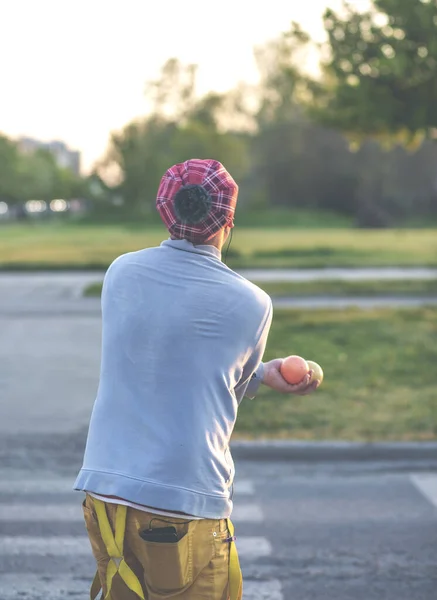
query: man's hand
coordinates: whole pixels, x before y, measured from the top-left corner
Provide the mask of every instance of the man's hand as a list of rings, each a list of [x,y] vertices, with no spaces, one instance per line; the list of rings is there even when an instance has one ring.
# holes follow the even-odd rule
[[[284,359],[275,359],[264,364],[264,374],[262,383],[274,390],[284,394],[307,395],[315,391],[321,383],[317,380],[310,382],[312,371],[309,372],[301,382],[295,385],[288,383],[283,377],[280,372],[281,365]]]

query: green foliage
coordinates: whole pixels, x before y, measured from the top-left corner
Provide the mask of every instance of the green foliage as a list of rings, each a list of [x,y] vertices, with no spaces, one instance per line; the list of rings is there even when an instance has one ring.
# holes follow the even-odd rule
[[[432,217],[437,214],[437,194],[435,174],[437,151],[435,144],[423,140],[426,136],[433,137],[436,131],[437,107],[437,2],[375,0],[370,10],[363,12],[350,3],[337,13],[328,8],[324,21],[329,40],[322,50],[322,76],[316,81],[302,70],[309,50],[316,50],[309,37],[294,24],[277,39],[258,52],[261,77],[260,108],[257,114],[258,131],[251,148],[255,179],[252,184],[263,191],[273,205],[330,210],[354,217],[356,225],[362,227],[392,227],[417,215]]]
[[[57,167],[54,159],[51,154],[44,150],[38,150],[27,156],[21,156],[18,165],[18,171],[20,194],[20,198],[31,199],[47,199],[51,194],[53,197],[53,192],[55,185],[55,174]]]
[[[324,23],[329,39],[327,51],[329,57],[324,63],[327,84],[319,99],[318,109],[314,112],[324,123],[340,128],[354,136],[370,135],[384,139],[397,139],[410,144],[418,143],[437,126],[437,3],[433,0],[374,0],[370,11],[362,12],[351,4],[346,3],[340,13],[328,9],[324,16]]]
[[[350,152],[344,139],[335,132],[316,126],[301,114],[284,123],[276,122],[267,124],[261,129],[252,146],[256,166],[255,175],[273,206],[286,206],[294,208],[333,211],[347,215],[356,215],[355,197],[354,197],[360,166],[356,156]]]
[[[139,214],[147,211],[147,204],[155,196],[159,178],[168,167],[167,157],[173,126],[161,119],[155,117],[148,120],[129,123],[120,133],[112,134],[110,149],[104,163],[105,167],[114,163],[118,166],[121,172],[122,182],[114,189],[121,194],[125,205],[126,212],[133,214]]]
[[[129,216],[138,215],[146,216],[153,212],[157,189],[162,175],[171,165],[192,158],[214,158],[224,163],[236,178],[243,177],[248,167],[247,147],[243,137],[221,130],[219,123],[226,108],[226,98],[216,94],[211,94],[194,102],[195,70],[192,65],[184,66],[174,58],[165,64],[162,70],[160,79],[148,85],[148,91],[153,103],[153,113],[149,116],[128,124],[121,132],[112,134],[109,151],[100,168],[116,167],[120,174],[120,183],[113,190],[123,198],[125,214]]]
[[[292,22],[289,30],[285,32],[276,39],[268,42],[265,46],[255,49],[255,56],[260,74],[261,84],[258,90],[259,106],[256,116],[258,125],[263,128],[269,124],[288,123],[296,118],[300,112],[298,105],[307,91],[307,80],[303,77],[301,65],[305,61],[310,43],[310,37],[300,27],[297,23]]]
[[[15,143],[4,136],[0,135],[0,198],[11,203],[24,202],[31,199],[50,200],[57,198],[71,198],[81,196],[84,190],[83,181],[67,169],[58,166],[52,154],[44,149],[39,149],[30,154],[22,154]]]
[[[19,196],[19,187],[18,164],[19,158],[16,146],[9,139],[2,135],[0,135],[0,199],[15,201]]]
[[[250,179],[243,183],[259,203],[261,197],[268,198],[267,204],[277,207],[291,207],[301,209],[333,211],[353,218],[356,225],[362,227],[393,227],[417,214],[430,216],[437,214],[437,193],[435,179],[435,162],[437,158],[437,148],[430,142],[423,142],[411,152],[400,145],[394,145],[396,139],[391,135],[392,148],[388,151],[373,140],[364,141],[364,136],[359,132],[355,112],[350,120],[353,134],[344,129],[354,139],[361,139],[361,144],[353,149],[341,132],[337,131],[348,117],[347,107],[335,107],[329,103],[335,96],[337,80],[332,70],[326,69],[322,78],[316,83],[302,71],[302,65],[310,49],[316,50],[307,37],[293,23],[287,32],[258,52],[260,65],[261,82],[259,91],[260,105],[256,118],[258,126],[257,133],[251,140],[250,146],[253,168]],[[359,98],[351,104],[351,110],[366,114],[359,102],[367,102],[366,98]],[[387,129],[379,130],[379,137],[385,139]],[[356,19],[365,18],[357,13]],[[350,25],[345,17],[345,27]],[[349,47],[344,53],[352,52]]]

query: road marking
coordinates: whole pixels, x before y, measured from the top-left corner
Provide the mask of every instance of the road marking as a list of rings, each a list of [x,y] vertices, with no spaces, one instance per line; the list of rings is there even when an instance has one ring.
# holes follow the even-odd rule
[[[25,522],[29,521],[40,522],[79,522],[83,521],[83,514],[80,502],[76,504],[55,504],[51,505],[47,504],[0,504],[0,521],[13,522],[11,521]],[[259,523],[264,521],[264,516],[260,507],[255,504],[237,504],[234,508],[232,515],[232,520],[236,522],[250,522]]]
[[[0,556],[27,556],[31,555],[48,556],[91,556],[91,549],[89,540],[87,536],[47,536],[41,537],[19,536],[0,536]],[[240,556],[244,558],[252,558],[268,556],[272,554],[272,548],[270,543],[266,538],[261,537],[237,536],[237,546]]]
[[[297,282],[327,280],[366,281],[367,280],[418,280],[422,279],[431,280],[437,279],[437,269],[433,268],[398,268],[394,267],[384,268],[330,268],[316,269],[244,269],[238,270],[239,274],[252,281],[259,282]]]
[[[29,555],[52,556],[91,556],[91,547],[88,537],[84,536],[49,536],[41,537],[19,536],[2,536],[0,539],[0,555],[7,556],[24,556]]]
[[[437,475],[430,473],[428,474],[420,474],[410,475],[410,479],[415,486],[430,503],[437,507]]]
[[[53,494],[74,493],[73,488],[75,478],[59,478],[55,479],[37,479],[39,480],[24,479],[0,480],[0,493],[15,494],[35,494],[39,493],[44,494]]]
[[[59,600],[60,597],[85,598],[89,593],[92,578],[67,576],[63,577],[54,577],[29,574],[15,573],[13,574],[2,574],[0,580],[0,596],[2,600],[15,600],[19,598],[25,600]],[[282,587],[281,582],[277,580],[263,581],[243,580],[244,600],[283,600]]]
[[[269,556],[272,554],[272,547],[268,539],[264,537],[239,536],[237,531],[236,545],[240,557],[246,559],[250,559]]]
[[[31,504],[0,504],[0,521],[8,521],[59,522],[72,522],[83,521],[83,514],[80,503],[75,504],[59,504],[51,505],[45,504],[41,505]]]
[[[244,600],[283,600],[282,587],[281,582],[277,580],[263,581],[243,580],[243,592]]]
[[[235,482],[234,491],[236,495],[254,495],[255,493],[253,482],[249,480],[240,480],[236,479]]]
[[[233,522],[250,522],[259,523],[264,521],[264,517],[263,513],[261,509],[258,505],[254,504],[237,504],[234,508],[231,517]]]
[[[0,504],[0,522],[25,522],[29,521],[40,522],[83,522],[83,513],[81,507],[81,497],[77,502],[73,503],[47,504],[22,503],[6,504]],[[232,520],[236,522],[251,522],[258,523],[264,521],[264,516],[260,507],[255,504],[237,504],[234,508],[232,515]]]
[[[0,479],[0,493],[15,494],[61,494],[76,493],[73,489],[75,477],[72,478],[42,479],[25,479],[21,478],[17,479]],[[251,495],[255,494],[253,482],[249,480],[240,480],[236,479],[234,486],[234,493],[238,495]]]

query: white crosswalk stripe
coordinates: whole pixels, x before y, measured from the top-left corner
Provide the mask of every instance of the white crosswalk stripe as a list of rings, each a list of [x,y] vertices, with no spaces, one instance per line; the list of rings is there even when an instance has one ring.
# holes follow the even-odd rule
[[[254,486],[252,481],[248,480],[240,480],[242,481],[237,480],[234,487],[235,491],[238,495],[254,495],[255,491]]]
[[[31,556],[35,555],[48,556],[90,556],[90,544],[88,538],[84,536],[47,536],[41,537],[19,536],[0,536],[0,556]],[[271,545],[267,539],[263,537],[258,537],[238,536],[237,541],[237,545],[240,556],[247,558],[256,558],[270,555],[272,551]]]
[[[415,486],[430,503],[437,507],[437,475],[434,473],[422,473],[420,474],[412,474],[410,478],[412,482]]]
[[[64,503],[58,504],[0,504],[0,521],[12,521],[67,522],[83,522],[83,516],[79,502],[68,504]],[[234,523],[245,522],[261,523],[264,519],[264,516],[260,507],[255,504],[236,504],[232,515],[232,519]]]
[[[10,479],[0,478],[0,494],[35,494],[39,493],[50,494],[56,494],[71,493],[74,483],[74,478],[67,478],[49,479],[45,478],[35,479]]]
[[[0,471],[0,494],[29,494],[33,493],[50,494],[67,494],[72,492],[74,482],[74,478],[65,478],[49,479],[45,478],[31,479],[9,479],[4,471]],[[236,480],[234,487],[234,493],[241,495],[254,495],[254,486],[252,481],[248,480]]]
[[[272,548],[270,542],[264,537],[237,536],[236,543],[240,557],[245,559],[250,558],[266,557],[272,554]]]
[[[259,523],[264,520],[264,516],[262,511],[258,504],[252,504],[236,503],[232,515],[232,521],[236,523],[246,522]]]
[[[245,581],[243,587],[243,596],[244,600],[283,600],[282,587],[281,582],[277,580],[272,580],[270,581]]]
[[[0,555],[4,561],[14,566],[5,573],[0,572],[0,600],[58,600],[67,596],[77,600],[85,600],[88,596],[94,562],[88,538],[83,526],[83,534],[77,535],[78,523],[83,523],[81,504],[83,495],[72,492],[74,480],[69,478],[40,477],[38,473],[29,478],[22,475],[0,477]],[[246,533],[251,524],[259,524],[265,519],[260,506],[254,502],[255,489],[252,480],[237,480],[234,487],[234,508],[232,519],[237,527],[237,547],[244,571],[245,566],[272,554],[272,545],[266,537],[241,535],[238,530],[238,523],[244,524]],[[258,582],[244,580],[244,600],[282,600],[281,583],[277,580]],[[39,524],[38,531],[51,531],[46,534],[26,535],[26,523]],[[61,571],[53,566],[61,564]],[[2,526],[5,532],[1,536]],[[73,536],[71,528],[75,528]]]
[[[91,556],[90,542],[86,536],[47,536],[41,537],[19,536],[2,536],[0,539],[0,555],[11,556],[31,556],[35,555],[48,556]]]
[[[83,522],[83,516],[79,502],[68,504],[21,504],[0,504],[0,521],[28,521],[51,522],[57,522],[61,521],[68,522]]]

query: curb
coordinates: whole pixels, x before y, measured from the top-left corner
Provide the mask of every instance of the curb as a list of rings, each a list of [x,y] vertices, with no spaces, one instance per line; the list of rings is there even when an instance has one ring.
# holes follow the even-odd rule
[[[361,462],[384,461],[390,462],[397,461],[403,462],[410,461],[437,461],[437,442],[384,442],[370,443],[326,441],[316,442],[306,442],[282,440],[262,440],[258,441],[236,441],[230,444],[233,458],[258,461],[280,460],[294,462]]]
[[[437,297],[412,297],[400,298],[379,296],[371,297],[343,297],[319,298],[315,297],[289,298],[272,298],[274,309],[305,310],[340,310],[348,308],[354,308],[360,310],[379,308],[402,309],[437,306]],[[0,302],[0,315],[5,316],[38,316],[51,317],[87,315],[97,317],[101,317],[101,300],[97,297],[82,297],[78,299],[37,301],[30,305],[23,303],[8,304]]]

